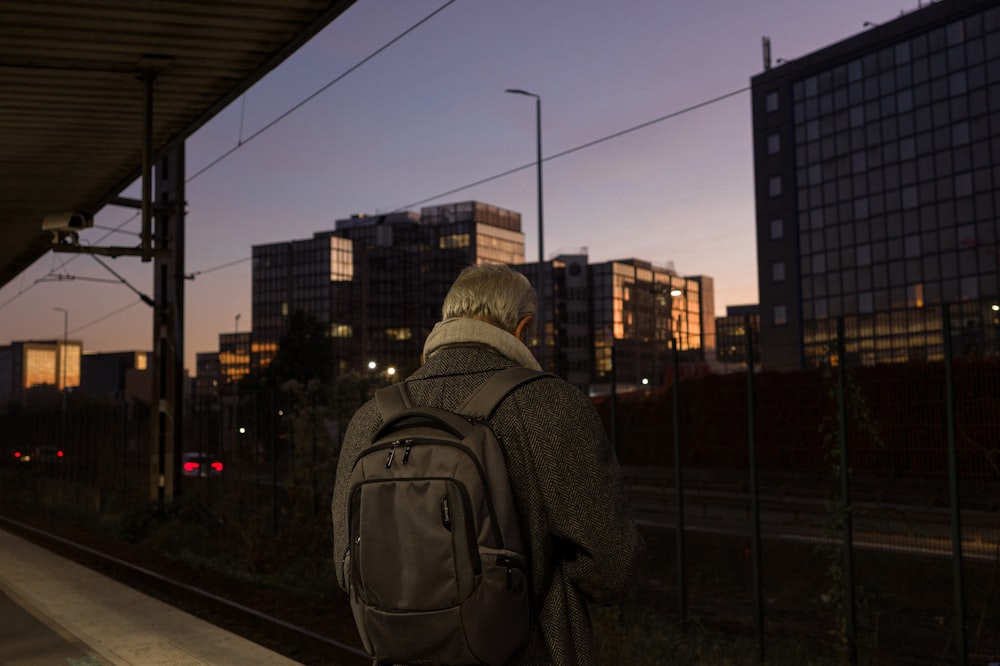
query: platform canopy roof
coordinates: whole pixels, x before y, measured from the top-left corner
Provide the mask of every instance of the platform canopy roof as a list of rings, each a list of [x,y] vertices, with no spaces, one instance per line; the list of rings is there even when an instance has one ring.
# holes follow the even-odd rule
[[[52,0],[0,0],[0,287],[8,283],[51,248],[50,235],[42,232],[42,220],[49,215],[73,211],[96,213],[142,175],[145,99],[143,77],[155,73],[151,135],[154,158],[187,138],[351,6],[355,0]]]

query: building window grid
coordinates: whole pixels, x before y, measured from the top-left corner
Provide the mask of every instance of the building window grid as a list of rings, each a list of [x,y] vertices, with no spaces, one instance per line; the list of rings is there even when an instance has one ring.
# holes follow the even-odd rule
[[[792,101],[800,169],[799,218],[811,220],[809,225],[800,225],[803,273],[824,273],[825,257],[816,264],[809,255],[810,241],[809,228],[829,224],[861,228],[875,216],[885,215],[888,203],[913,214],[907,216],[906,256],[934,265],[927,252],[933,246],[914,233],[922,201],[927,201],[935,181],[951,180],[950,190],[970,200],[964,204],[965,216],[989,216],[994,208],[992,197],[980,196],[977,203],[987,211],[977,213],[972,196],[994,189],[991,170],[982,168],[973,184],[971,152],[963,148],[974,141],[981,146],[989,132],[989,117],[999,126],[1000,94],[992,97],[993,108],[980,104],[955,105],[962,114],[967,106],[975,111],[973,117],[947,129],[949,136],[933,134],[926,123],[935,116],[933,95],[921,94],[920,90],[938,90],[936,94],[987,97],[980,89],[989,81],[1000,80],[1000,57],[995,57],[974,73],[950,70],[983,62],[984,39],[1000,40],[995,32],[963,41],[963,55],[955,51],[913,61],[912,51],[922,52],[919,37],[884,50],[876,57],[869,57],[793,84]],[[872,293],[857,280],[853,291],[837,301],[849,315],[868,308]],[[928,288],[928,300],[939,300],[949,293],[969,299],[980,293],[978,284],[968,279],[946,289]],[[871,252],[867,233],[839,246],[868,260]],[[945,150],[944,158],[919,160],[933,149]],[[865,134],[850,130],[868,122],[878,128]],[[913,270],[909,287],[929,278]],[[803,302],[803,314],[816,311],[815,303]],[[980,150],[979,164],[990,158]],[[952,175],[955,161],[963,171]],[[828,283],[838,283],[840,276],[835,274]],[[987,280],[993,285],[999,281],[995,275]],[[971,137],[971,126],[977,127],[975,138]],[[863,178],[866,169],[872,178]],[[853,178],[846,178],[848,167]]]

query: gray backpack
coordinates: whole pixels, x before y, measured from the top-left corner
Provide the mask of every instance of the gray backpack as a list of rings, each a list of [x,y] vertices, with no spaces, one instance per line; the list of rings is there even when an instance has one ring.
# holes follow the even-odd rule
[[[384,423],[354,465],[350,479],[349,549],[344,562],[354,617],[365,648],[380,663],[423,664],[504,664],[527,639],[532,626],[528,577],[522,540],[502,448],[487,423],[497,404],[515,387],[548,375],[521,367],[495,373],[454,412],[438,408],[413,406],[404,383],[381,389],[375,395]]]

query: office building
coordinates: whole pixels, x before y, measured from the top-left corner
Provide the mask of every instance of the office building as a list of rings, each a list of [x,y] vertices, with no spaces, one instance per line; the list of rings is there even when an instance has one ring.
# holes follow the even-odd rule
[[[382,372],[391,367],[405,373],[417,368],[424,339],[440,316],[440,308],[448,288],[464,267],[481,262],[521,263],[524,259],[524,238],[518,213],[479,202],[464,202],[423,208],[419,214],[409,211],[378,215],[357,215],[337,221],[334,230],[315,233],[313,238],[253,246],[253,315],[250,354],[251,368],[266,365],[276,352],[290,315],[298,310],[321,322],[333,340],[338,364],[336,371]]]
[[[722,372],[744,371],[747,367],[747,348],[751,348],[751,357],[756,367],[760,363],[760,309],[758,304],[748,305],[727,306],[725,316],[716,319],[717,350],[717,361]]]
[[[10,345],[0,346],[0,401],[22,398],[29,389],[48,385],[60,391],[80,387],[82,342],[73,340],[50,340],[48,341],[13,341]]]
[[[208,400],[217,397],[224,384],[221,371],[219,352],[198,352],[196,356],[196,374],[194,384],[194,395],[201,399]]]
[[[830,356],[838,319],[843,317],[848,355],[863,364],[942,358],[942,306],[956,307],[966,338],[988,342],[998,295],[998,212],[1000,208],[1000,5],[985,0],[951,0],[933,3],[793,61],[769,68],[752,79],[752,91],[762,366],[768,369],[795,368],[821,363]]]
[[[619,391],[654,387],[664,383],[673,361],[673,346],[676,339],[679,363],[705,365],[714,360],[714,281],[708,276],[681,277],[672,267],[663,267],[635,258],[590,264],[585,249],[578,253],[561,255],[546,263],[541,272],[549,289],[543,300],[546,348],[539,349],[540,331],[530,346],[545,367],[590,394],[608,393],[613,385]],[[516,266],[537,288],[539,276],[538,263]]]
[[[137,400],[148,403],[151,399],[152,393],[150,361],[152,357],[151,352],[137,351],[111,352],[85,353],[82,358],[81,391],[125,401]]]

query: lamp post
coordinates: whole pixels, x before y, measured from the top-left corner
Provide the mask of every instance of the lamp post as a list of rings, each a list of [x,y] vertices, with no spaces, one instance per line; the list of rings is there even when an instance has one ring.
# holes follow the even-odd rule
[[[541,328],[539,350],[540,364],[545,367],[544,358],[546,354],[547,339],[545,321],[545,304],[544,275],[543,206],[542,166],[541,96],[521,89],[506,89],[507,93],[522,95],[534,98],[536,102],[536,134],[537,156],[537,188],[538,222],[538,298],[539,323]]]

